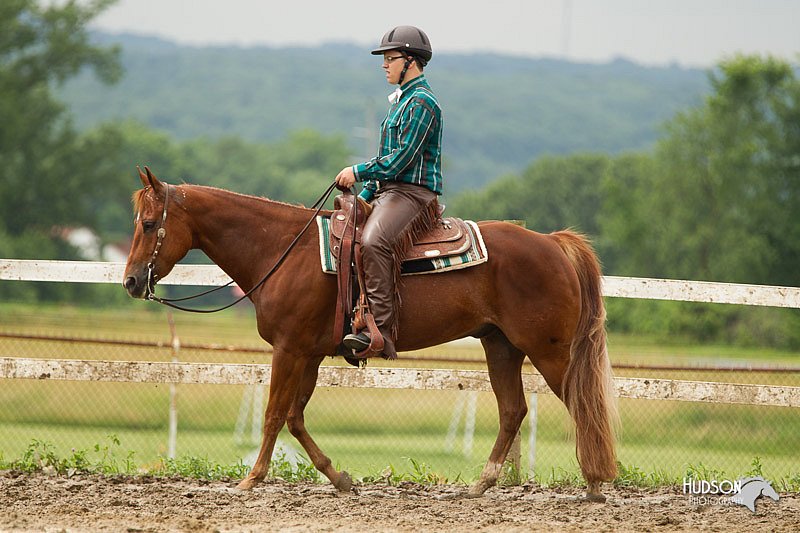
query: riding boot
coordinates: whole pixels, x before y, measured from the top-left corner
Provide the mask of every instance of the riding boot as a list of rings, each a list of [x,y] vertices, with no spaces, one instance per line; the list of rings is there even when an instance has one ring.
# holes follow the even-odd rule
[[[375,322],[384,338],[384,357],[391,359],[397,358],[394,342],[397,338],[399,317],[398,312],[400,304],[399,287],[400,264],[405,253],[409,248],[415,233],[423,231],[434,224],[436,209],[436,194],[421,186],[403,183],[388,183],[380,188],[373,203],[372,213],[365,223],[361,241],[366,293]]]

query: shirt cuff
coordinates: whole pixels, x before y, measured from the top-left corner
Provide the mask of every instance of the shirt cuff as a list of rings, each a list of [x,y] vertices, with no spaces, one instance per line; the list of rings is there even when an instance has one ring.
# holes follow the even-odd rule
[[[367,172],[367,167],[366,163],[357,164],[352,166],[353,171],[356,179],[356,181],[360,182],[365,180]]]
[[[364,188],[359,194],[359,197],[366,201],[367,202],[371,202],[374,197],[374,194],[372,190],[368,188]]]

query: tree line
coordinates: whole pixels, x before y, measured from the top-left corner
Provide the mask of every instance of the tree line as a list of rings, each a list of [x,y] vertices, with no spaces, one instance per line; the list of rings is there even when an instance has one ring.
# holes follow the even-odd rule
[[[498,179],[483,190],[462,194],[453,204],[454,210],[468,217],[525,220],[528,227],[544,231],[573,226],[593,237],[607,274],[793,286],[800,286],[800,85],[796,67],[774,57],[738,56],[723,61],[708,74],[713,91],[701,104],[682,111],[665,124],[664,131],[653,150],[615,155],[589,153],[539,158],[522,173]],[[729,306],[644,302],[628,302],[610,315],[613,326],[631,331],[656,331],[681,332],[696,337],[713,336],[794,347],[800,346],[800,318],[797,311],[766,310]]]
[[[78,129],[92,128],[103,121],[134,118],[184,141],[201,135],[216,138],[233,135],[250,141],[275,142],[296,129],[311,129],[327,135],[345,134],[359,159],[371,154],[377,145],[377,130],[387,105],[386,94],[393,90],[386,84],[378,59],[361,46],[342,44],[303,48],[182,46],[152,37],[91,33],[92,42],[122,45],[120,60],[126,75],[114,86],[104,86],[87,72],[68,81],[56,94],[71,106]],[[557,60],[477,54],[437,54],[424,72],[442,103],[444,120],[443,153],[448,197],[470,188],[481,187],[500,174],[519,171],[540,154],[565,154],[592,149],[610,153],[651,147],[658,136],[658,125],[677,111],[697,102],[709,89],[702,70],[673,67],[647,68],[621,59],[605,64],[576,64]]]
[[[774,57],[738,56],[721,61],[708,75],[711,92],[702,102],[678,112],[665,124],[653,148],[618,154],[588,152],[537,157],[523,172],[500,175],[487,186],[458,194],[449,201],[451,214],[476,219],[521,219],[532,229],[544,232],[572,226],[593,238],[607,274],[800,286],[800,82],[795,65]],[[123,73],[119,48],[91,43],[85,25],[112,2],[41,4],[31,0],[11,0],[0,5],[0,119],[0,258],[77,259],[78,253],[56,236],[58,228],[77,226],[93,227],[106,241],[122,240],[132,232],[130,194],[138,185],[134,164],[148,164],[167,181],[207,184],[284,201],[310,203],[353,156],[344,136],[305,129],[271,141],[251,141],[235,135],[181,139],[136,121],[111,121],[79,131],[66,105],[56,97],[59,86],[88,68],[104,83],[115,83]],[[800,348],[800,319],[797,312],[708,305],[609,300],[611,326],[622,331],[657,332]],[[109,287],[77,288],[62,284],[27,284],[0,282],[0,299],[31,300],[64,299],[120,301],[123,292]]]

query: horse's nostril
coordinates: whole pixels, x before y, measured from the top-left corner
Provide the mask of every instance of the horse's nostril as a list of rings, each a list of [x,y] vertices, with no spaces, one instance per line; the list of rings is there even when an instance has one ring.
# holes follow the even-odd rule
[[[136,284],[136,278],[132,276],[128,276],[125,280],[123,286],[128,290],[130,290],[134,288]]]

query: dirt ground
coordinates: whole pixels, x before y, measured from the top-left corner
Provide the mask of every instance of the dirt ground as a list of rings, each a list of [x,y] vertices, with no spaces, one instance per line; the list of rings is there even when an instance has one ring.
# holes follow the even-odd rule
[[[579,490],[546,490],[534,485],[490,489],[483,498],[465,499],[466,487],[453,485],[426,487],[410,483],[399,486],[359,485],[354,493],[340,494],[328,484],[268,482],[247,493],[233,489],[235,482],[206,482],[195,480],[140,477],[54,476],[0,472],[0,531],[116,531],[139,532],[192,531],[434,531],[438,532],[489,531],[574,531],[589,530],[614,531],[800,531],[800,494],[781,494],[780,502],[759,498],[755,515],[743,506],[698,505],[677,490],[609,489],[607,503],[589,503],[578,498]]]

